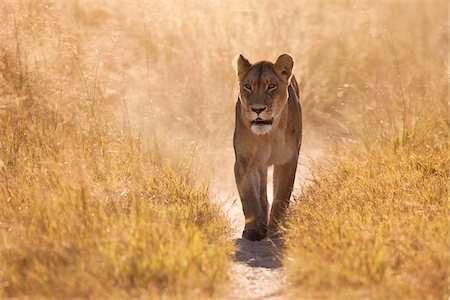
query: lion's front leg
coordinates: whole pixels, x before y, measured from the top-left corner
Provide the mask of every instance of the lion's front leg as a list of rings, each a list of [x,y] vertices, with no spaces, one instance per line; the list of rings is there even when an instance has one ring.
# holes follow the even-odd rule
[[[240,196],[245,217],[245,227],[243,233],[243,237],[252,241],[265,239],[267,229],[267,208],[265,208],[265,218],[263,212],[264,209],[261,205],[260,199],[261,193],[261,174],[256,166],[250,166],[242,161],[236,161],[235,166],[235,177],[238,190]]]
[[[266,228],[269,221],[269,204],[267,196],[267,166],[261,166],[258,170],[260,178],[260,189],[259,200],[261,207],[261,219]]]

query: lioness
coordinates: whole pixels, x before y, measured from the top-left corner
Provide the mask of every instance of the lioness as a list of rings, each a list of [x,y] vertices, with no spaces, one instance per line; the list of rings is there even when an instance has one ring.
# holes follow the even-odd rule
[[[252,241],[265,239],[267,232],[276,233],[278,225],[282,219],[288,206],[293,187],[302,137],[302,120],[298,86],[295,78],[292,74],[293,60],[291,56],[283,53],[275,63],[264,61],[252,64],[241,55],[237,59],[237,73],[240,87],[240,91],[236,105],[235,124],[235,129],[233,141],[236,159],[234,169],[236,183],[241,200],[246,221],[242,237]],[[274,186],[274,198],[269,220],[269,204],[267,198],[267,168],[274,164],[273,182]]]

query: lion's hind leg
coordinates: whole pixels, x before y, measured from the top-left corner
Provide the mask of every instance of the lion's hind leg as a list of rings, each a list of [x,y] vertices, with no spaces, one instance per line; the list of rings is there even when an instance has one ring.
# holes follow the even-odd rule
[[[290,197],[292,193],[295,176],[296,171],[297,167],[298,156],[294,156],[293,159],[282,165],[274,166],[274,173],[273,177],[274,189],[274,196],[271,210],[270,215],[270,219],[268,228],[270,236],[278,234],[279,224],[283,222],[287,210],[289,205]]]

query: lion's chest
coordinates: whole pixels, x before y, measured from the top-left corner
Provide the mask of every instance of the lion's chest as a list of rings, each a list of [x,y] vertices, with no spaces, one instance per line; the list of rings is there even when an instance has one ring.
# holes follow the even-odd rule
[[[287,163],[295,155],[296,151],[296,147],[295,142],[287,140],[284,135],[279,134],[273,137],[267,145],[269,152],[267,163],[269,165],[281,165]]]

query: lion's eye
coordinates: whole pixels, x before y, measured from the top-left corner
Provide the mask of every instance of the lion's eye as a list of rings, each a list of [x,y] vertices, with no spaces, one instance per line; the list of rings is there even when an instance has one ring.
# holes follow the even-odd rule
[[[244,86],[247,90],[251,91],[251,85],[249,84],[244,84]]]
[[[271,91],[276,89],[277,87],[277,85],[275,84],[269,84],[268,86],[268,90]]]

